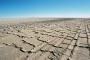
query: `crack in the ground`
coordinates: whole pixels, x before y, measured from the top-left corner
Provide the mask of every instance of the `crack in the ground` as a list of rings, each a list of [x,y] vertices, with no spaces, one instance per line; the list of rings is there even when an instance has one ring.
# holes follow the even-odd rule
[[[78,39],[80,32],[79,33],[77,29],[77,32],[75,36],[78,34],[77,38],[74,38],[75,41],[76,39],[75,45],[74,45],[72,50],[71,51],[70,57],[72,57],[72,56],[77,45]]]
[[[40,49],[41,52],[47,52],[51,53],[54,57],[56,57],[57,60],[59,60],[58,56],[60,55],[56,56],[58,55],[56,55],[57,53],[53,51],[43,50]],[[48,57],[50,60],[54,59],[52,57],[52,59]]]
[[[56,46],[52,44],[49,43],[49,42],[38,39],[40,38],[38,36],[37,40],[48,44],[49,45],[50,45],[56,48],[61,48],[63,47]]]
[[[5,43],[1,43],[7,46],[11,46],[16,48],[20,51],[24,53],[28,53],[28,54],[32,52],[30,51],[24,51],[22,47],[18,47],[16,44],[12,43],[11,45]]]
[[[86,39],[87,37],[87,41],[88,47],[87,48],[89,51],[89,57],[90,55],[90,45],[88,36],[88,32],[89,34],[90,32],[87,24],[85,27],[86,35],[87,35]],[[88,30],[88,31],[87,32],[87,30]]]
[[[27,42],[24,40],[22,40],[23,43],[28,44],[34,47],[35,47],[35,45]]]

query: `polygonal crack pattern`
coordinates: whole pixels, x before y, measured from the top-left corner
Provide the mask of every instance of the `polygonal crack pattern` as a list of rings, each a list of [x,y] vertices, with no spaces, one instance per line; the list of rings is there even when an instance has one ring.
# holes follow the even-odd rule
[[[25,23],[21,24],[8,24],[0,25],[0,60],[90,60],[90,23],[85,20],[81,20],[77,19],[79,20],[72,20],[64,21],[52,22],[54,23],[48,22],[42,22],[30,24]]]

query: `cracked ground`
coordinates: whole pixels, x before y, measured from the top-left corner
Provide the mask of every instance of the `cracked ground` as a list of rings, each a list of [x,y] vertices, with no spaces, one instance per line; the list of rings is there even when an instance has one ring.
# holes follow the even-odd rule
[[[55,22],[51,21],[40,22],[28,23],[12,24],[0,24],[0,60],[90,60],[90,21],[87,19],[72,19],[74,20],[70,20],[54,21]]]

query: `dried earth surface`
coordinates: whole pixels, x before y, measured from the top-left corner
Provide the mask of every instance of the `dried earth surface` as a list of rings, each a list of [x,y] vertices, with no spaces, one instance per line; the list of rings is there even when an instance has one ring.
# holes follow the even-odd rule
[[[30,23],[29,22],[27,23],[11,24],[0,24],[0,60],[90,60],[90,21],[87,19],[65,19],[67,20],[58,21],[60,20],[56,21],[46,21]]]

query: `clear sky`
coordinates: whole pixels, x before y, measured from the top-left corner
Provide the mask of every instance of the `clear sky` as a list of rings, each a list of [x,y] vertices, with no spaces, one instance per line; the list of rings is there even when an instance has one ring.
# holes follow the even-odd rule
[[[72,16],[70,17],[75,16],[87,16],[85,17],[90,16],[90,0],[0,0],[0,17],[5,17],[9,16],[7,17],[18,16],[28,16],[32,17],[37,16],[47,16],[45,17],[56,16],[61,17],[66,16],[64,17],[68,16]]]

